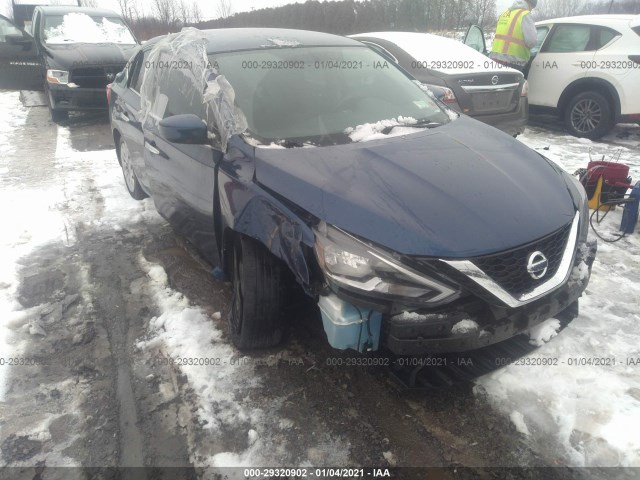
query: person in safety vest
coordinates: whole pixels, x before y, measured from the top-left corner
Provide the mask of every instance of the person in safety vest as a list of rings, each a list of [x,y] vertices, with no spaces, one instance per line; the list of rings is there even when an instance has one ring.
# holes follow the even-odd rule
[[[498,63],[523,71],[530,59],[530,50],[537,43],[537,34],[534,21],[531,16],[531,11],[537,4],[537,0],[515,0],[511,7],[500,16],[497,24],[495,37],[489,57]]]

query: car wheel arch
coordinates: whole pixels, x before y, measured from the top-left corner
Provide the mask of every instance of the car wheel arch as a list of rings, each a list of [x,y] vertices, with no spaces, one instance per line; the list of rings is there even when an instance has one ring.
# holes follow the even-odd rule
[[[563,116],[566,114],[565,110],[574,96],[580,93],[588,91],[596,91],[612,101],[614,119],[619,119],[621,112],[621,105],[619,96],[617,90],[611,83],[606,80],[598,78],[583,78],[574,81],[566,87],[561,95],[557,105],[558,110]]]
[[[298,283],[306,289],[310,283],[312,269],[307,258],[308,252],[312,251],[315,237],[309,226],[278,201],[265,196],[256,196],[250,200],[242,210],[234,214],[227,214],[222,230],[221,253],[221,264],[227,276],[230,272],[233,247],[236,236],[241,235],[252,238],[262,244],[277,258],[283,261],[289,268]]]

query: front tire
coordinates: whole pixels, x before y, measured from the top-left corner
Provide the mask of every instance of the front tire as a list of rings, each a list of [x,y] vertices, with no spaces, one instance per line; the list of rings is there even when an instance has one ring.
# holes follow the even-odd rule
[[[69,117],[69,112],[65,110],[54,109],[50,108],[51,120],[55,123],[59,123],[59,122],[67,120]]]
[[[248,237],[238,236],[234,242],[232,262],[233,299],[231,312],[229,317],[230,337],[235,346],[240,349],[249,349],[268,348],[278,345],[283,337],[285,324],[283,306],[284,306],[283,265],[263,245]]]
[[[607,98],[595,91],[588,91],[577,94],[573,97],[569,103],[565,112],[565,126],[572,135],[596,140],[608,133],[613,127],[613,119],[612,108]]]
[[[120,153],[119,158],[126,186],[131,197],[137,200],[141,200],[147,197],[146,193],[143,190],[139,183],[133,167],[133,165],[128,147],[124,139],[120,139],[120,143],[119,152]]]

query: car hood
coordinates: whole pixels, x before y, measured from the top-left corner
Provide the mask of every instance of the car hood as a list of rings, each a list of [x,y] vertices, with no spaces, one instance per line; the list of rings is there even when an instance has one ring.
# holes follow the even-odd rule
[[[569,223],[575,215],[575,207],[567,186],[558,169],[543,157],[506,134],[475,120],[463,116],[449,124],[414,134],[369,142],[327,147],[280,149],[256,148],[256,181],[319,218],[350,233],[402,254],[446,258],[460,258],[488,254],[522,245],[542,237]]]
[[[67,45],[47,45],[46,50],[49,58],[49,62],[62,69],[68,70],[79,67],[118,65],[126,63],[137,49],[138,45],[95,44],[76,43]]]

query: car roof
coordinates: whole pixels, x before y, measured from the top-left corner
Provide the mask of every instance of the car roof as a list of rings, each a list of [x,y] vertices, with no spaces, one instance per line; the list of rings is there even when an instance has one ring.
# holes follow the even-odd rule
[[[37,6],[36,8],[42,11],[46,15],[63,15],[69,13],[84,13],[88,15],[114,17],[121,17],[118,13],[108,9],[86,7],[70,6]]]
[[[640,19],[640,15],[607,14],[609,15],[587,15],[567,17],[553,19],[549,19],[537,22],[536,25],[552,24],[559,23],[565,23],[586,24],[602,26],[629,25],[631,21]]]
[[[419,61],[434,60],[438,61],[457,60],[466,60],[481,66],[485,62],[494,62],[486,56],[458,40],[428,33],[412,32],[371,32],[351,35],[350,38],[361,40],[365,42],[369,39],[379,39],[393,43],[411,57]],[[451,74],[456,73],[473,73],[473,67],[467,68],[435,68],[431,69]],[[510,73],[516,71],[509,68],[504,69]],[[500,67],[496,63],[495,68]]]
[[[312,31],[289,29],[267,28],[226,28],[220,29],[198,30],[208,42],[207,47],[208,54],[248,50],[258,50],[268,48],[287,48],[311,46],[364,46],[359,42],[342,36]],[[153,38],[144,44],[143,48],[150,46],[167,37],[162,36]]]

